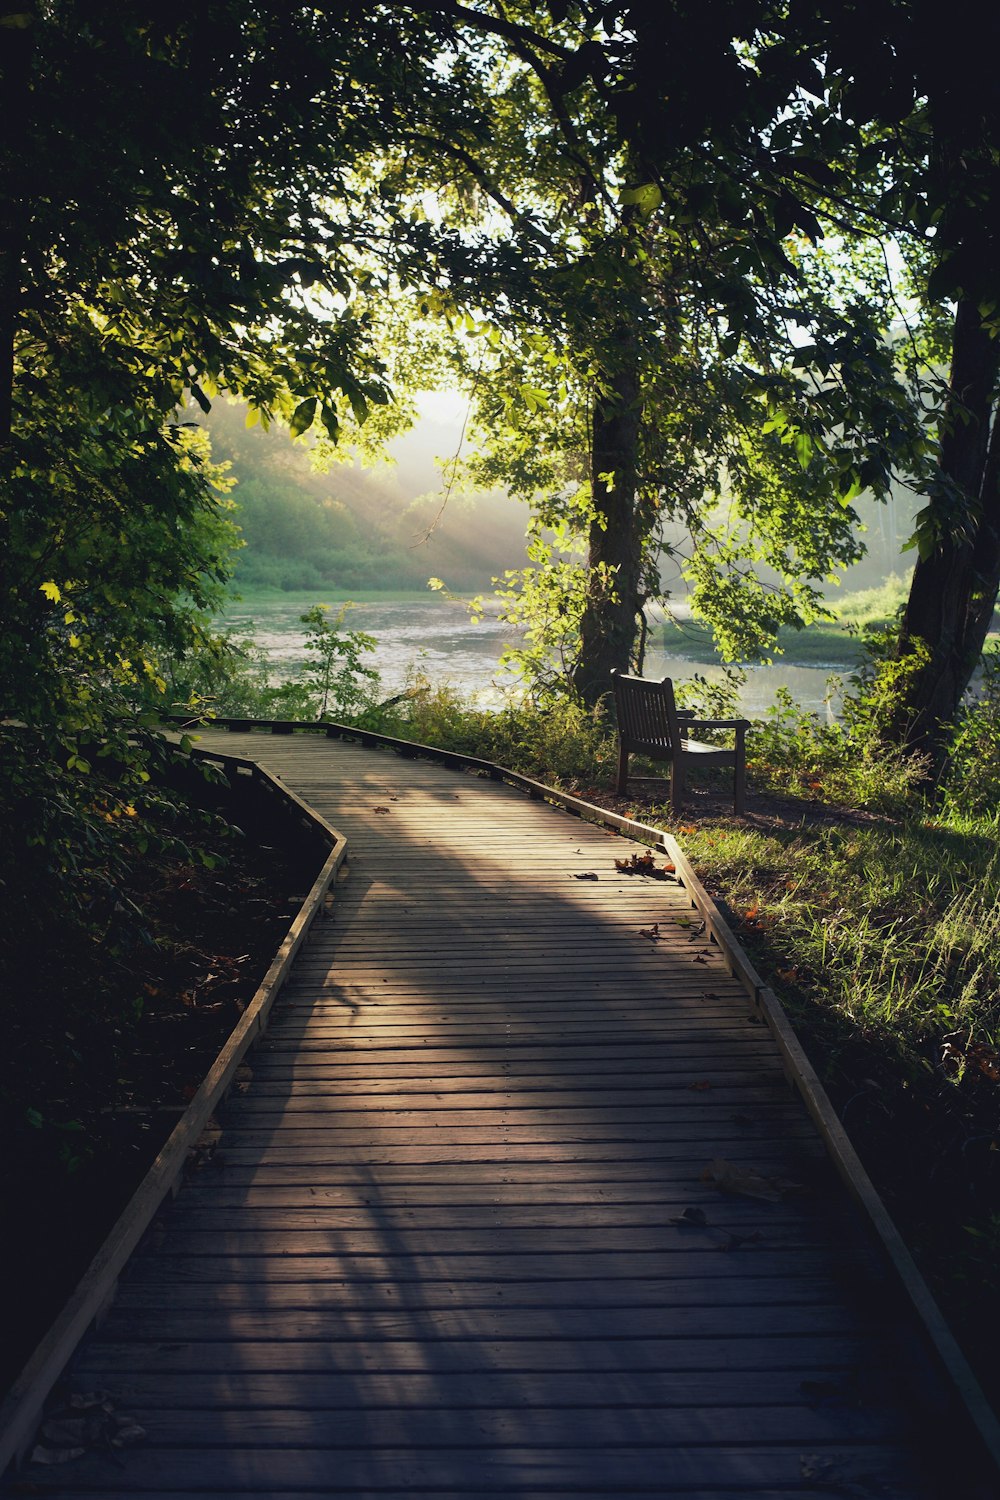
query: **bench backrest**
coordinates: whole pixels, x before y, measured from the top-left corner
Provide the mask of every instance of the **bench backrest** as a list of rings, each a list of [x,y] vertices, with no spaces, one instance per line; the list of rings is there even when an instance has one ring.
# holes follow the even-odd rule
[[[669,677],[656,681],[614,672],[612,678],[619,735],[624,743],[636,749],[672,756],[681,741],[672,683]]]

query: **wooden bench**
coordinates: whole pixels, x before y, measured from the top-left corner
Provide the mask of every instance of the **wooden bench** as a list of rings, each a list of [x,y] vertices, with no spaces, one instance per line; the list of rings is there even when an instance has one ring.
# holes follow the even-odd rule
[[[683,797],[685,774],[689,766],[732,766],[734,770],[734,810],[740,814],[744,809],[746,785],[745,762],[745,732],[751,725],[744,719],[714,720],[697,719],[691,711],[677,710],[671,679],[667,677],[658,682],[613,671],[612,676],[617,718],[619,745],[617,792],[624,793],[627,787],[629,754],[640,753],[656,761],[669,762],[671,767],[670,800],[674,812],[680,809]],[[714,731],[720,729],[735,730],[735,746],[728,748],[689,738],[692,732]]]

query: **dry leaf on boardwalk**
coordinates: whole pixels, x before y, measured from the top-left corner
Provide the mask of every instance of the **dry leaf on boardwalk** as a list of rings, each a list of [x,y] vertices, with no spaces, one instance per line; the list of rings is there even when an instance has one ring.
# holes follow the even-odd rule
[[[801,1190],[801,1185],[788,1180],[766,1177],[751,1167],[746,1167],[715,1157],[705,1168],[701,1174],[702,1180],[714,1186],[721,1191],[775,1203],[782,1201],[789,1194]]]
[[[671,863],[666,863],[661,866],[656,866],[652,852],[648,852],[640,856],[633,853],[629,859],[616,859],[614,863],[617,871],[621,873],[642,875],[651,878],[662,880],[669,878],[675,874],[675,866]]]
[[[706,1227],[708,1223],[707,1214],[699,1207],[689,1207],[684,1208],[681,1214],[671,1217],[670,1222],[675,1225],[693,1227]]]
[[[51,1466],[69,1462],[82,1456],[89,1451],[105,1451],[130,1445],[145,1438],[146,1432],[132,1417],[118,1413],[105,1391],[71,1395],[67,1404],[49,1416],[40,1429],[37,1443],[31,1454],[31,1462]]]

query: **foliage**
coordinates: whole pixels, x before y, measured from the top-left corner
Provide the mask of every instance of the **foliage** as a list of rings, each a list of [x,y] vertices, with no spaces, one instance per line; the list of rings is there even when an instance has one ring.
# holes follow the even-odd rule
[[[303,720],[317,717],[316,694],[305,684],[295,681],[272,686],[266,652],[249,637],[239,637],[232,633],[213,634],[206,629],[192,649],[179,656],[160,655],[157,665],[166,683],[166,691],[161,700],[172,713],[206,714],[224,717],[269,718]],[[149,711],[154,712],[158,704],[149,699]]]
[[[0,941],[0,963],[5,975],[4,990],[14,983],[20,966],[48,944],[53,931],[66,946],[82,940],[102,945],[109,965],[116,965],[129,946],[145,941],[130,894],[131,870],[150,851],[209,864],[212,856],[171,831],[186,821],[178,798],[164,789],[158,774],[165,765],[165,749],[158,735],[94,739],[84,732],[59,743],[65,759],[53,757],[51,735],[7,725],[0,733],[0,761],[5,795],[0,800],[0,896],[5,914]]]
[[[855,591],[831,602],[837,619],[862,632],[890,625],[897,616],[905,601],[909,585],[909,577],[903,578],[893,572],[878,586]]]
[[[170,711],[183,714],[305,721],[320,718],[355,719],[373,705],[380,676],[362,657],[375,648],[375,640],[365,632],[341,630],[350,605],[345,605],[331,618],[328,605],[314,605],[299,617],[306,630],[303,648],[310,654],[297,679],[273,684],[267,653],[251,637],[202,631],[194,648],[179,656],[158,658],[157,666],[166,684],[166,696]],[[145,694],[150,712],[157,706]]]
[[[615,739],[603,715],[562,694],[539,705],[524,695],[511,695],[499,710],[485,710],[467,702],[446,685],[433,686],[418,675],[403,698],[384,708],[367,712],[362,721],[365,726],[423,743],[473,754],[550,783],[571,788],[590,787],[599,781],[610,782],[616,762]]]
[[[1000,656],[995,648],[984,656],[981,682],[976,698],[961,710],[942,787],[944,813],[952,821],[968,818],[987,825],[1000,823]]]
[[[777,628],[817,617],[822,584],[859,556],[852,501],[865,488],[887,494],[895,466],[923,474],[929,444],[910,371],[885,334],[897,309],[877,233],[884,225],[882,195],[903,142],[858,81],[866,66],[852,49],[866,43],[850,20],[800,8],[791,27],[785,7],[675,8],[667,48],[660,17],[568,4],[555,11],[525,2],[500,19],[468,7],[449,14],[443,42],[470,100],[468,133],[439,144],[437,217],[479,254],[423,305],[456,330],[454,358],[475,398],[478,451],[467,472],[530,498],[541,525],[564,525],[563,548],[587,540],[590,589],[580,602],[579,577],[557,556],[529,571],[521,615],[550,617],[552,593],[537,576],[551,566],[567,585],[560,654],[590,698],[601,688],[599,662],[627,665],[641,604],[658,593],[663,546],[671,546],[727,657],[750,656],[771,641]],[[831,47],[843,72],[817,73],[810,55]],[[731,93],[693,89],[693,75],[727,77]],[[579,643],[563,626],[580,621]]]
[[[924,772],[920,758],[886,742],[879,731],[884,723],[885,693],[891,693],[892,674],[887,678],[863,666],[853,680],[855,690],[843,696],[840,720],[801,710],[786,688],[780,688],[765,720],[754,727],[749,753],[756,781],[769,790],[794,794],[886,812],[899,811],[909,805]]]
[[[363,655],[374,650],[376,643],[371,635],[358,631],[340,631],[350,605],[343,606],[331,620],[328,605],[314,605],[300,617],[306,628],[305,648],[312,656],[303,673],[305,681],[318,701],[317,717],[354,717],[371,703],[373,691],[380,679],[379,672],[362,660]]]

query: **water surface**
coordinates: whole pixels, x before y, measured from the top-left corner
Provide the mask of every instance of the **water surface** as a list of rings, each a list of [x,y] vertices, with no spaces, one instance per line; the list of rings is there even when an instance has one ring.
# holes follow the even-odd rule
[[[384,696],[399,692],[420,673],[434,684],[444,683],[488,706],[500,705],[504,690],[516,686],[516,676],[498,665],[505,646],[517,644],[517,633],[493,614],[474,624],[463,604],[435,596],[422,599],[358,602],[349,611],[343,628],[367,632],[376,638],[377,648],[368,661],[380,671]],[[318,602],[329,604],[333,614],[346,600],[312,593],[253,597],[231,604],[219,624],[241,635],[252,636],[268,656],[274,681],[294,680],[306,662],[305,631],[299,616]],[[782,664],[749,668],[740,706],[748,717],[762,717],[774,701],[778,687],[787,687],[800,707],[826,714],[827,683],[838,668]],[[723,678],[722,668],[697,662],[652,646],[647,652],[645,675],[655,677],[690,678],[698,674],[711,681]]]

